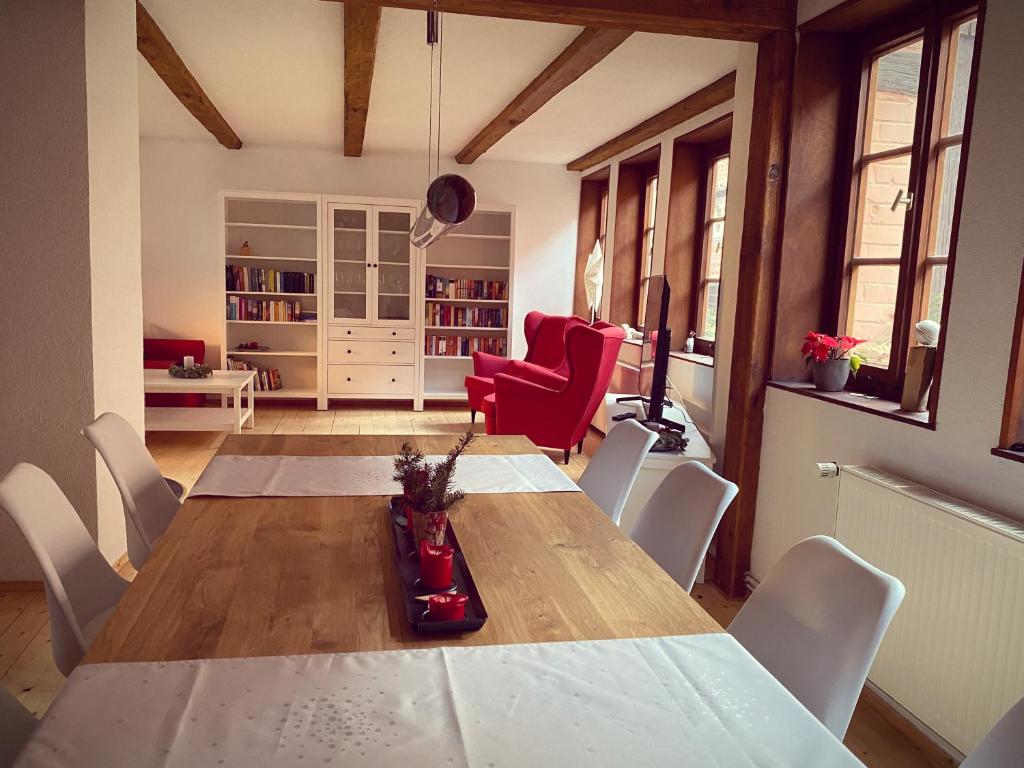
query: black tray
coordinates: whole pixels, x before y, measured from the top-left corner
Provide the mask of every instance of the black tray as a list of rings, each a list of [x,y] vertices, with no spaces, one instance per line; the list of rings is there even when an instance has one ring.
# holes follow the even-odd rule
[[[446,527],[445,542],[454,549],[453,562],[453,579],[456,591],[469,596],[464,619],[452,621],[436,621],[426,618],[427,602],[415,598],[419,596],[435,594],[438,590],[422,589],[416,583],[419,577],[419,566],[418,553],[413,557],[413,543],[406,531],[404,511],[401,507],[401,497],[393,497],[389,500],[388,513],[395,546],[396,563],[404,596],[407,618],[414,630],[426,633],[453,633],[477,631],[485,624],[488,615],[450,521]]]

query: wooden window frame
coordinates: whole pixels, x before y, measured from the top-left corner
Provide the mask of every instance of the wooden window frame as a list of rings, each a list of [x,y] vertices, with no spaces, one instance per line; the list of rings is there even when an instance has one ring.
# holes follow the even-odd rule
[[[640,206],[639,245],[637,256],[637,281],[634,328],[641,329],[646,321],[645,314],[647,295],[647,285],[653,273],[654,251],[657,223],[657,202],[659,191],[659,173],[656,165],[644,175],[642,181],[643,204]]]
[[[909,150],[911,161],[907,186],[915,202],[906,215],[894,315],[890,361],[886,368],[865,363],[856,379],[851,379],[850,388],[888,400],[900,401],[914,325],[928,293],[925,278],[938,262],[929,256],[935,225],[933,217],[935,194],[940,194],[938,161],[945,146],[940,140],[945,94],[938,98],[934,92],[942,80],[946,85],[955,63],[950,55],[949,37],[959,24],[979,14],[976,4],[965,2],[941,2],[925,13],[916,13],[861,34],[854,49],[859,61],[859,80],[849,96],[853,104],[846,113],[854,117],[846,125],[847,162],[843,186],[847,193],[840,196],[841,268],[838,272],[836,323],[840,333],[845,333],[852,308],[854,252],[858,228],[858,214],[863,192],[861,185],[863,165],[886,157],[907,154],[904,149],[864,154],[864,134],[870,124],[868,115],[872,67],[877,58],[918,38],[922,39],[922,59],[914,134]],[[947,264],[941,325],[944,338],[956,247],[955,239],[962,198],[980,42],[980,19],[966,107],[959,174],[953,209],[954,223]],[[934,386],[929,410],[933,413],[938,386]],[[878,260],[858,259],[860,263],[884,263]],[[941,358],[936,364],[936,383],[940,374]]]
[[[1008,451],[1013,445],[1024,442],[1024,269],[1022,269],[1008,372],[1005,394],[1003,415],[998,446],[994,451]],[[1024,460],[1024,455],[1016,454],[1011,457]]]
[[[709,282],[717,282],[719,286],[719,307],[721,295],[721,275],[716,281],[709,281],[706,276],[708,265],[711,240],[710,234],[713,224],[726,219],[725,213],[720,217],[714,217],[714,169],[717,162],[730,156],[730,139],[724,139],[707,145],[705,152],[705,164],[702,206],[699,211],[697,253],[694,262],[693,299],[690,317],[690,328],[695,329],[694,353],[714,358],[715,348],[715,339],[705,336],[703,322],[707,298],[707,290]]]

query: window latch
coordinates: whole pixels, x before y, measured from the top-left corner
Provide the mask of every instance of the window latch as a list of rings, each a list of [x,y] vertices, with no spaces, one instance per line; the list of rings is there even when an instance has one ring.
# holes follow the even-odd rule
[[[913,201],[913,193],[908,192],[904,192],[903,188],[900,188],[897,193],[895,198],[891,206],[891,211],[894,213],[901,204],[908,210],[912,209]]]

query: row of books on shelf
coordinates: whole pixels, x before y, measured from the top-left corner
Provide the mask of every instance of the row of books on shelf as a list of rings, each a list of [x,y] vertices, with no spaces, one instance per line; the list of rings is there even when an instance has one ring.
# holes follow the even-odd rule
[[[430,335],[425,338],[425,346],[424,351],[427,356],[468,356],[476,351],[480,351],[506,357],[507,351],[507,340],[503,338],[448,336],[436,336]]]
[[[451,278],[426,274],[426,298],[435,298],[494,300],[507,300],[507,281],[463,279]]]
[[[231,265],[226,265],[226,290],[231,291],[258,292],[315,293],[315,274]]]
[[[311,311],[303,312],[301,300],[275,300],[249,299],[237,296],[229,296],[226,306],[226,319],[232,320],[268,321],[289,322],[316,322],[316,313]]]
[[[283,381],[279,369],[273,368],[268,369],[260,368],[254,364],[244,360],[229,358],[228,363],[230,370],[247,371],[255,371],[257,375],[254,380],[254,386],[257,391],[274,391],[283,389]]]
[[[507,327],[507,308],[483,308],[428,304],[426,308],[426,324],[434,326],[447,326],[501,328]]]

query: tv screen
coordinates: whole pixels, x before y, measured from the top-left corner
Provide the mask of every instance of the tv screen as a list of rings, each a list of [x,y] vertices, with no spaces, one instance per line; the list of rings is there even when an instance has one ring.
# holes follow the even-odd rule
[[[644,396],[650,398],[655,384],[656,372],[656,363],[659,335],[663,340],[667,329],[667,324],[669,289],[666,278],[662,274],[650,278],[648,282],[640,366],[639,385],[640,393]],[[664,392],[664,380],[659,388]],[[662,377],[664,372],[659,371]]]

